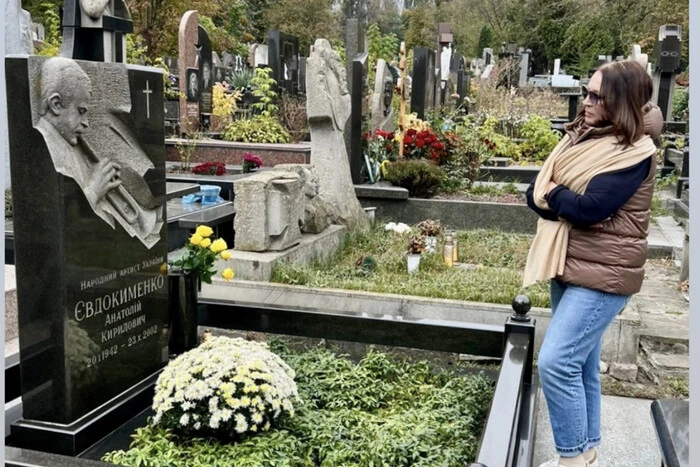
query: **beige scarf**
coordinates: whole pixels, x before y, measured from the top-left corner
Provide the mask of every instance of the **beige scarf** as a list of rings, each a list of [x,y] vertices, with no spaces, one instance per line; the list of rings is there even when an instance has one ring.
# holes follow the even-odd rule
[[[574,145],[569,135],[565,135],[542,166],[535,183],[533,193],[533,201],[540,209],[549,209],[545,194],[550,181],[560,184],[579,194],[583,194],[590,180],[601,173],[612,172],[631,167],[641,162],[653,154],[656,148],[650,136],[646,135],[627,148],[620,145],[616,136],[612,135],[586,140]],[[569,235],[572,225],[564,220],[552,221],[540,218],[537,227],[537,231],[529,252],[524,274],[523,288],[541,280],[548,280],[563,274],[565,264]]]

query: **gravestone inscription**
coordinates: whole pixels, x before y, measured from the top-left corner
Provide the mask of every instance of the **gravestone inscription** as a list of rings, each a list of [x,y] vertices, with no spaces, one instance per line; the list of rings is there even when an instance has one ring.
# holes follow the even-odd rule
[[[167,254],[164,219],[165,180],[163,80],[161,70],[115,63],[98,63],[51,57],[7,58],[8,108],[14,118],[9,121],[14,210],[15,256],[17,274],[23,419],[13,425],[13,435],[31,440],[44,421],[61,424],[89,423],[98,407],[153,376],[167,361]],[[80,449],[77,442],[70,449]]]

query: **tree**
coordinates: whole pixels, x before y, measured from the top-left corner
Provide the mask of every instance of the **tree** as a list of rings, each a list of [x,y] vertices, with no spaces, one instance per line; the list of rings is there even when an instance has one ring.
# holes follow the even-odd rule
[[[317,38],[332,40],[340,35],[339,17],[332,11],[332,0],[279,0],[275,7],[267,10],[265,16],[271,28],[276,28],[283,32],[298,37],[300,50],[307,50]]]
[[[179,25],[182,15],[192,7],[191,3],[186,0],[126,0],[128,6],[131,13],[134,25],[134,34],[142,37],[147,48],[149,57],[153,59],[166,55],[177,55],[178,49],[178,39]],[[222,8],[218,0],[202,0],[197,2],[196,7],[200,16],[207,16],[211,18],[218,18],[222,13]]]
[[[411,10],[407,10],[403,13],[405,28],[405,34],[404,38],[407,50],[410,50],[416,47],[424,47],[430,49],[434,49],[436,44],[437,31],[436,14],[436,10],[434,6],[421,3],[415,8]]]
[[[493,34],[491,29],[486,25],[484,25],[481,30],[476,50],[475,49],[475,54],[477,57],[481,57],[483,53],[483,49],[486,48],[492,47],[493,43]]]
[[[562,46],[562,50],[566,52],[562,58],[566,64],[567,70],[568,71],[581,76],[587,76],[589,72],[595,69],[598,55],[608,55],[615,49],[615,40],[612,33],[606,26],[604,18],[598,16],[594,16],[588,20],[572,24],[567,30]]]

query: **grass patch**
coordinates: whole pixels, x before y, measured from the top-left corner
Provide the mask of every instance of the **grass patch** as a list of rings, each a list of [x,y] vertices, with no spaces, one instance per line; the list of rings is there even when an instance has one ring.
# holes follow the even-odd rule
[[[296,372],[296,381],[301,401],[295,404],[295,417],[281,417],[271,430],[233,443],[210,439],[180,437],[160,428],[149,426],[137,430],[129,450],[109,453],[103,459],[120,465],[164,467],[229,466],[270,467],[275,466],[324,467],[358,466],[426,467],[439,466],[462,466],[474,461],[480,438],[493,394],[493,382],[483,374],[461,375],[453,371],[435,367],[426,362],[392,358],[385,353],[370,351],[358,362],[321,347],[294,351],[284,340],[276,339],[271,342],[271,349],[285,360]]]
[[[367,231],[349,234],[341,251],[328,262],[314,262],[307,266],[299,266],[287,263],[279,264],[272,273],[272,282],[320,288],[334,288],[383,293],[505,304],[509,304],[516,295],[524,293],[530,296],[533,306],[549,307],[549,288],[547,283],[537,284],[525,290],[521,287],[523,270],[533,235],[484,230],[458,231],[458,262],[474,265],[470,268],[448,267],[443,264],[441,254],[423,254],[418,273],[408,276],[406,268],[406,254],[407,236],[385,231],[382,225],[378,225]],[[367,257],[372,257],[377,265],[372,272],[358,266]]]

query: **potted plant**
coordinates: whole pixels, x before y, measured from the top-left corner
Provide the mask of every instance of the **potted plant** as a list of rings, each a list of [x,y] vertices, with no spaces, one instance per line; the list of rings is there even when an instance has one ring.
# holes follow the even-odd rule
[[[442,230],[441,225],[439,220],[428,219],[420,222],[417,226],[421,232],[421,235],[426,238],[426,251],[430,253],[435,253],[437,246],[437,240],[440,235]]]
[[[415,273],[418,269],[422,253],[425,251],[425,238],[421,235],[415,235],[410,237],[408,242],[407,261],[407,269],[409,274]]]
[[[242,173],[249,173],[258,170],[263,164],[262,160],[257,156],[251,153],[247,152],[243,154],[244,158],[242,169]]]
[[[224,239],[215,239],[211,228],[205,225],[200,225],[189,239],[186,245],[187,254],[169,264],[169,308],[171,323],[170,330],[169,348],[171,354],[178,354],[193,348],[197,345],[197,297],[201,282],[211,284],[212,277],[218,272],[213,266],[217,258],[228,260],[232,256]],[[228,281],[235,277],[232,268],[226,268],[221,272],[221,276]]]

